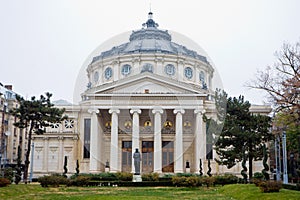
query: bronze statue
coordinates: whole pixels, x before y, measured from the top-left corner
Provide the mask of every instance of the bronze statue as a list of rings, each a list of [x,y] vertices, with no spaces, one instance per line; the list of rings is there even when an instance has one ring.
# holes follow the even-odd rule
[[[134,163],[135,171],[134,175],[140,175],[140,166],[141,156],[139,150],[138,152],[138,148],[136,148],[136,150],[134,154],[133,155]]]

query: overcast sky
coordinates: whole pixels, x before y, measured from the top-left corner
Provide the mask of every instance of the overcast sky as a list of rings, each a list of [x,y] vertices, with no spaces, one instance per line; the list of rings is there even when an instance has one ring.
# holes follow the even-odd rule
[[[231,96],[244,95],[251,103],[260,104],[265,100],[261,92],[249,89],[244,86],[247,81],[254,79],[257,69],[263,69],[268,65],[272,65],[275,61],[275,51],[280,49],[284,42],[294,43],[300,40],[300,28],[299,24],[300,14],[300,1],[296,0],[189,0],[182,1],[166,0],[130,0],[126,1],[118,0],[13,0],[0,0],[0,82],[4,84],[12,84],[15,91],[26,97],[42,94],[47,91],[54,93],[54,99],[65,99],[72,102],[76,79],[83,64],[92,51],[101,44],[115,35],[128,31],[139,29],[146,20],[150,2],[155,20],[161,29],[173,30],[188,37],[200,45],[208,54],[218,71],[222,79],[224,88]]]

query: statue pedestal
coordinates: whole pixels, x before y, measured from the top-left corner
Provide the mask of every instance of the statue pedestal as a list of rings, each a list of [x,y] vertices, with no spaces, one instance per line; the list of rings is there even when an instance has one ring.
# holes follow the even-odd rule
[[[110,170],[110,168],[109,167],[105,167],[105,172],[109,172]]]
[[[142,176],[140,175],[133,175],[133,179],[132,182],[142,182]]]
[[[186,168],[186,173],[190,173],[190,168]]]

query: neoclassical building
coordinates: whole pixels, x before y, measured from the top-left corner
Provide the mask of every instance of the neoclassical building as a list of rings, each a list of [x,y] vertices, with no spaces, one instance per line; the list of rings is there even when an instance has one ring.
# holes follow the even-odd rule
[[[230,170],[215,163],[212,158],[217,156],[212,149],[213,145],[206,141],[206,124],[203,120],[204,113],[209,117],[215,117],[215,105],[212,97],[214,93],[213,79],[215,70],[206,57],[195,50],[173,41],[170,32],[158,28],[158,24],[152,19],[152,15],[150,11],[147,22],[143,24],[143,28],[132,32],[127,42],[106,50],[94,57],[86,69],[88,80],[87,89],[81,94],[82,100],[78,105],[56,105],[66,109],[66,114],[70,117],[61,124],[53,124],[44,135],[34,135],[33,166],[34,177],[52,173],[62,173],[65,155],[68,160],[68,173],[75,173],[76,163],[78,159],[81,173],[120,172],[134,172],[132,156],[136,148],[142,153],[141,172],[146,173],[154,172],[161,173],[180,173],[184,172],[199,173],[199,163],[201,158],[203,165],[203,172],[207,171],[207,158],[212,160],[212,173],[239,172],[239,166]],[[268,107],[260,106],[253,106],[251,111],[266,114],[270,111]],[[261,164],[257,164],[258,169]]]

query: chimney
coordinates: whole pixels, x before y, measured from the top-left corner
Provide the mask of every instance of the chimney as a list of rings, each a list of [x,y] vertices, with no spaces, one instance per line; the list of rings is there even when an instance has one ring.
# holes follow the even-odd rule
[[[5,85],[4,87],[7,89],[12,91],[12,85]]]

